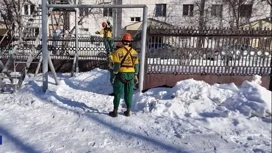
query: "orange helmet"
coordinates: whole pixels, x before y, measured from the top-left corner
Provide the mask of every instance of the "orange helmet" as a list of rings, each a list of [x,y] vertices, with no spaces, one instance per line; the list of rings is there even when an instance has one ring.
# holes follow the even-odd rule
[[[132,40],[132,38],[130,34],[129,33],[125,33],[123,36],[122,41],[124,41],[131,42]]]
[[[104,23],[103,21],[102,26],[104,29],[107,25],[107,23],[105,22]]]

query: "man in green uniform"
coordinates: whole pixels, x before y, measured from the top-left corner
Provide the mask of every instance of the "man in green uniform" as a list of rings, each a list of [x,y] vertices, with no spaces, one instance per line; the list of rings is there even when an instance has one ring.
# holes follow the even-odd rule
[[[113,72],[113,60],[112,56],[114,52],[112,52],[111,54],[110,52],[108,59],[109,59],[109,63],[108,66],[110,74],[110,81],[112,85],[113,85],[115,77],[115,74]],[[121,42],[117,42],[115,45],[115,50],[117,50],[122,47],[123,47],[123,43]],[[108,95],[114,96],[114,92],[113,92],[110,94]]]
[[[108,23],[104,22],[102,24],[103,29],[102,29],[99,31],[94,32],[97,34],[103,34],[104,44],[104,45],[108,56],[113,50],[114,44],[112,36],[112,31],[113,27],[109,21],[106,22]]]
[[[121,97],[124,91],[124,98],[127,108],[127,109],[124,113],[125,116],[130,116],[130,111],[132,102],[133,94],[134,81],[138,82],[137,73],[138,75],[139,64],[138,55],[137,51],[133,49],[130,45],[130,44],[132,40],[131,34],[127,33],[125,34],[124,34],[122,38],[122,42],[124,46],[115,51],[112,55],[113,67],[114,79],[113,77],[114,98],[113,103],[114,107],[113,111],[112,111],[108,114],[113,117],[117,117],[118,115],[118,109],[120,102]]]
[[[113,83],[115,75],[113,73],[113,57],[112,56],[114,52],[111,53],[111,55],[110,53],[108,58],[109,60],[108,68],[109,66],[110,76],[110,81],[113,85]],[[121,42],[117,42],[115,45],[115,50],[119,50],[118,49],[123,47],[123,43]]]

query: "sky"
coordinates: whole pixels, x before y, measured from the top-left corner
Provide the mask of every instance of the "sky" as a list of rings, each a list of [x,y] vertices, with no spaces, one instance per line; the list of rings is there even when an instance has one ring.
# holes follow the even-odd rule
[[[49,87],[45,94],[42,90],[42,75],[35,76],[28,74],[24,80],[22,88],[12,94],[0,93],[0,136],[2,140],[0,147],[0,153],[106,153],[110,152],[119,153],[216,153],[271,153],[271,92],[260,85],[262,76],[253,76],[251,80],[244,81],[239,87],[234,84],[215,84],[211,85],[205,82],[192,79],[180,80],[173,88],[152,88],[143,93],[136,91],[134,93],[131,117],[123,116],[126,107],[122,98],[120,105],[117,118],[112,118],[108,114],[113,108],[113,96],[109,95],[113,90],[109,81],[109,74],[107,70],[97,68],[90,71],[78,73],[75,77],[70,77],[70,73],[57,73],[61,85],[56,85],[52,75],[49,75]]]

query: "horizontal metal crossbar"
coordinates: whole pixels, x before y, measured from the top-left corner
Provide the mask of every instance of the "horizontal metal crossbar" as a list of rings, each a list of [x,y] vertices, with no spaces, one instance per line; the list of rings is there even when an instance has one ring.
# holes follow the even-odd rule
[[[143,8],[147,7],[146,5],[142,4],[124,5],[107,5],[109,4],[105,5],[89,5],[77,4],[79,5],[73,4],[48,4],[47,7],[50,8]]]

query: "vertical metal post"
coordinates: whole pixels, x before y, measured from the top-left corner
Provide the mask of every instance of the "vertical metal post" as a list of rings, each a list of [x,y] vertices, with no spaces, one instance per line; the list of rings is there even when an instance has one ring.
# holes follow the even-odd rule
[[[272,59],[270,59],[270,69],[271,67],[270,74],[270,79],[269,90],[272,91],[272,67],[271,69],[272,65]],[[270,5],[270,23],[272,20],[272,5]],[[270,26],[271,28],[272,30],[272,25]],[[272,49],[271,46],[270,49]]]
[[[271,69],[272,65],[272,59],[270,59],[270,78],[269,83],[270,81],[269,86],[269,90],[272,91],[272,67]],[[269,19],[271,23],[272,20],[272,5],[270,5],[270,16]],[[272,25],[270,25],[270,29],[272,29]],[[270,45],[270,49],[272,49],[271,47]]]
[[[76,50],[76,54],[75,52],[76,60],[76,73],[80,72],[79,71],[78,60],[78,45],[79,47],[78,40],[78,18],[79,14],[78,16],[79,12],[79,10],[77,7],[76,10],[75,15],[76,13],[75,18],[75,26],[76,30],[75,28],[76,40],[75,44]],[[78,0],[76,0],[76,4],[78,4]]]
[[[75,8],[75,34],[76,38],[75,43],[75,53],[73,62],[71,76],[75,76],[74,75],[75,70],[77,74],[79,72],[78,61],[78,17],[77,19],[78,15],[78,8]],[[78,1],[76,0],[75,3],[78,4]]]
[[[272,5],[270,5],[270,21],[272,21]],[[272,24],[271,27],[272,29]]]
[[[113,38],[116,39],[117,37],[117,8],[114,8],[113,11]],[[118,4],[117,3],[117,0],[114,0],[114,5]]]
[[[46,91],[48,88],[48,57],[47,40],[47,15],[48,11],[46,5],[47,1],[43,0],[41,0],[42,8],[42,56],[43,60],[42,65],[43,78],[42,76],[43,84],[43,92],[47,92]]]
[[[145,64],[146,47],[146,41],[147,35],[146,37],[147,31],[147,24],[148,8],[145,6],[143,9],[143,19],[142,24],[141,41],[141,52],[140,65],[139,82],[139,91],[142,92],[143,90],[144,77],[145,67],[144,68]]]

